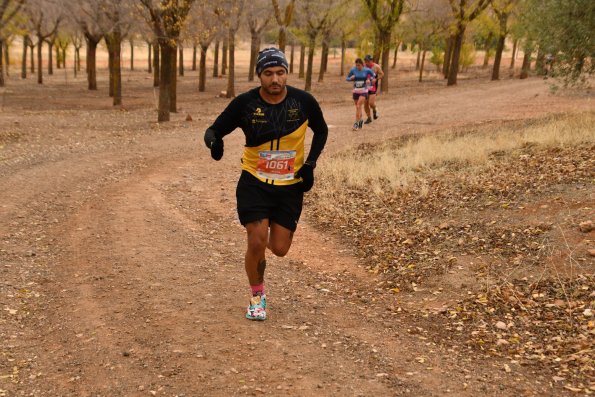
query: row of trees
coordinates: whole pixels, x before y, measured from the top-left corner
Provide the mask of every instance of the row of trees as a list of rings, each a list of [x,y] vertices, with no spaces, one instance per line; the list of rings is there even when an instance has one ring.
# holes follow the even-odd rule
[[[492,80],[499,80],[502,55],[507,41],[513,43],[513,63],[518,48],[525,50],[521,77],[526,77],[532,54],[537,53],[537,66],[541,68],[546,59],[554,59],[559,74],[567,76],[570,82],[583,80],[593,72],[595,6],[593,0],[328,0],[324,2],[311,0],[223,0],[213,3],[191,0],[79,0],[68,3],[56,0],[0,0],[0,86],[4,85],[3,51],[16,35],[21,35],[23,44],[21,76],[26,79],[28,70],[37,72],[37,82],[43,84],[42,58],[44,44],[48,49],[48,74],[52,72],[56,52],[56,67],[65,67],[66,47],[74,48],[74,73],[81,71],[80,49],[86,48],[85,67],[89,90],[96,90],[96,49],[102,39],[108,48],[109,92],[115,106],[122,104],[121,49],[125,40],[130,41],[132,69],[134,41],[144,40],[149,48],[149,69],[154,75],[153,84],[159,87],[158,121],[168,121],[170,112],[176,112],[176,74],[183,74],[183,46],[193,46],[193,66],[199,56],[199,92],[206,88],[206,53],[213,46],[214,58],[213,75],[227,75],[227,97],[235,96],[235,49],[237,37],[250,37],[251,51],[249,80],[253,80],[255,59],[264,39],[277,41],[279,47],[287,53],[293,74],[295,47],[300,47],[299,77],[304,79],[304,89],[311,90],[315,50],[321,51],[318,81],[322,81],[327,70],[329,48],[341,47],[341,76],[346,72],[346,47],[356,45],[361,55],[372,52],[386,72],[380,89],[388,92],[399,49],[406,46],[417,51],[421,72],[428,51],[450,85],[456,85],[466,47],[471,43],[485,50],[485,66],[493,54]],[[393,50],[392,67],[389,59]]]

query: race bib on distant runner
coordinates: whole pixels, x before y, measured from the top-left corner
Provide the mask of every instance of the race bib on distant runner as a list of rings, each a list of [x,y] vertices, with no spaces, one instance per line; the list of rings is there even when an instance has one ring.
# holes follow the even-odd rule
[[[355,81],[354,87],[357,88],[364,88],[366,86],[366,82],[364,81]]]
[[[296,154],[296,150],[277,151],[271,150],[273,151],[260,151],[256,171],[257,175],[263,178],[275,180],[294,180],[294,167]]]

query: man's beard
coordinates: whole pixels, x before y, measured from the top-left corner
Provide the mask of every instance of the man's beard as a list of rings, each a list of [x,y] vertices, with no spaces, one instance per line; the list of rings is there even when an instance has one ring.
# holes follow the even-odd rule
[[[269,95],[278,95],[282,94],[284,90],[284,86],[280,85],[271,85],[267,87],[266,90]]]

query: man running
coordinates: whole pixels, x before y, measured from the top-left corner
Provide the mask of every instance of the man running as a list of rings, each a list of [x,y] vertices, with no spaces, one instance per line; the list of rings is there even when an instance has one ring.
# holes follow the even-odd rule
[[[313,187],[316,162],[324,147],[328,136],[328,129],[319,105],[311,94],[287,85],[288,64],[283,52],[275,48],[267,48],[260,52],[257,59],[256,69],[261,85],[234,98],[205,133],[204,139],[213,159],[221,160],[224,150],[223,137],[240,127],[243,131],[246,141],[241,162],[242,172],[236,189],[237,209],[240,221],[247,231],[247,250],[245,256],[245,269],[251,289],[252,296],[245,317],[252,320],[265,320],[267,316],[264,277],[266,265],[265,253],[266,247],[277,256],[284,256],[289,251],[302,209],[303,195]],[[309,154],[305,157],[304,144],[307,127],[311,128],[314,134]]]
[[[372,109],[374,119],[377,119],[378,117],[376,105],[376,97],[378,90],[379,85],[379,81],[383,78],[384,74],[381,66],[374,62],[372,55],[366,55],[364,59],[365,61],[365,66],[370,69],[375,73],[376,77],[372,82],[372,86],[368,89],[368,97],[365,102],[364,107],[367,117],[365,124],[368,124],[372,122],[370,111]]]
[[[360,58],[355,59],[355,65],[349,72],[346,78],[346,81],[353,81],[353,98],[356,111],[356,117],[353,126],[354,131],[363,128],[363,113],[362,109],[368,97],[368,91],[372,81],[375,77],[374,73],[371,69],[364,67],[364,61]]]

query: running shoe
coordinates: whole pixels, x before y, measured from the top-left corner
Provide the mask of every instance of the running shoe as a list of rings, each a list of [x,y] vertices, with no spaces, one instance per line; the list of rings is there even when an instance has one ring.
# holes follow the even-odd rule
[[[363,128],[363,119],[362,119],[360,120],[359,120],[358,124],[358,128],[361,129]]]
[[[360,128],[361,128],[358,121],[356,121],[353,125],[353,129],[354,131]]]
[[[368,124],[372,123],[372,120],[369,116],[364,123],[364,124]]]
[[[247,309],[246,318],[252,320],[256,320],[261,321],[266,320],[266,295],[258,295],[252,297],[249,305]]]
[[[378,118],[377,111],[376,109],[373,109],[373,118],[376,119]]]

